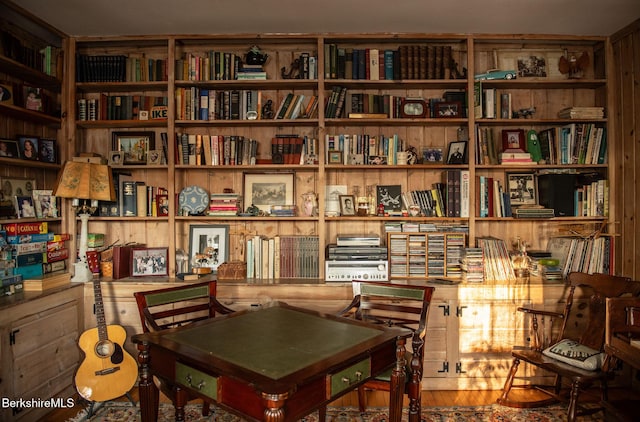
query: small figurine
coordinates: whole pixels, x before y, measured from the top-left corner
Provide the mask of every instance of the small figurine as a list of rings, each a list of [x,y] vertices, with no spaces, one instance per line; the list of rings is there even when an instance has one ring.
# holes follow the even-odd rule
[[[532,116],[536,111],[536,107],[531,107],[529,108],[525,108],[515,111],[513,111],[512,116],[513,114],[513,118],[528,118]]]
[[[299,79],[301,76],[301,65],[300,60],[296,58],[292,63],[289,72],[286,71],[286,67],[282,67],[281,70],[281,75],[282,79]]]
[[[266,53],[262,53],[260,49],[257,45],[253,45],[247,53],[245,59],[246,64],[253,65],[264,65],[268,59],[268,55]]]
[[[584,71],[589,67],[590,61],[588,53],[585,50],[580,57],[576,57],[576,54],[571,54],[569,58],[562,56],[560,57],[558,66],[559,70],[562,74],[568,74],[568,79],[578,79],[584,77]]]
[[[247,208],[246,213],[250,215],[251,216],[258,216],[260,213],[260,209],[256,206],[253,204],[251,204],[251,206]]]
[[[273,101],[270,99],[265,102],[262,108],[262,119],[273,119],[274,115],[273,108]]]

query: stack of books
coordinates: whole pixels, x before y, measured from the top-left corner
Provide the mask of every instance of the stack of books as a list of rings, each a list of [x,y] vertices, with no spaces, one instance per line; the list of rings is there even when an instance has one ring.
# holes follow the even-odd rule
[[[518,218],[552,218],[555,216],[554,209],[550,208],[536,207],[530,207],[523,206],[516,208],[513,212],[513,217]]]
[[[568,119],[599,119],[604,118],[604,107],[568,107],[559,111],[558,114],[559,118]]]
[[[236,216],[239,211],[240,211],[238,206],[239,202],[239,195],[235,193],[210,193],[210,200],[209,209],[207,213],[208,216]]]
[[[500,160],[501,164],[508,165],[530,165],[534,163],[529,152],[504,152],[500,154]]]
[[[264,70],[262,65],[255,65],[243,64],[241,70],[236,73],[236,80],[267,80],[267,74]]]

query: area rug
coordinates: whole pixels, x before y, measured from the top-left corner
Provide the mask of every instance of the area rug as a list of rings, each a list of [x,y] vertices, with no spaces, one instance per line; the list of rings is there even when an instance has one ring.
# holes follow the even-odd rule
[[[422,407],[422,422],[561,422],[566,421],[566,407],[556,406],[533,409],[517,409],[496,405],[486,406],[452,407]],[[67,422],[80,422],[88,420],[92,422],[135,422],[140,420],[140,408],[128,402],[107,402],[94,411],[94,416],[88,419],[86,409]],[[327,420],[333,422],[386,422],[388,418],[387,408],[370,408],[366,413],[361,414],[358,409],[349,407],[343,408],[329,407],[327,411]],[[185,412],[185,422],[242,422],[245,420],[216,407],[211,415],[203,417],[201,413],[201,406],[196,404],[187,404]],[[174,407],[168,403],[160,403],[158,422],[169,422],[174,421]],[[604,415],[600,412],[593,415],[579,418],[580,422],[601,421]],[[319,422],[317,412],[303,419],[302,422]],[[407,409],[403,410],[403,422],[408,420]]]

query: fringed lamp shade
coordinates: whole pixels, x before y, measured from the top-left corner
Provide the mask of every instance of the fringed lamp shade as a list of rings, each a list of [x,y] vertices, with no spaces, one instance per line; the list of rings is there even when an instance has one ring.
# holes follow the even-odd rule
[[[59,175],[53,195],[65,198],[73,198],[95,200],[112,201],[116,200],[112,174],[110,167],[106,165],[83,162],[67,161]]]

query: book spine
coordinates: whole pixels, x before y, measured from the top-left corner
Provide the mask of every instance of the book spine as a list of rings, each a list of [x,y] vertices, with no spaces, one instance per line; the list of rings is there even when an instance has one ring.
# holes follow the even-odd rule
[[[122,216],[127,217],[132,217],[137,215],[137,185],[135,181],[124,181],[122,185],[123,190],[122,194],[123,198],[123,209]]]
[[[10,223],[2,225],[8,236],[33,235],[31,234],[46,234],[48,231],[48,222],[26,222],[24,223]]]

